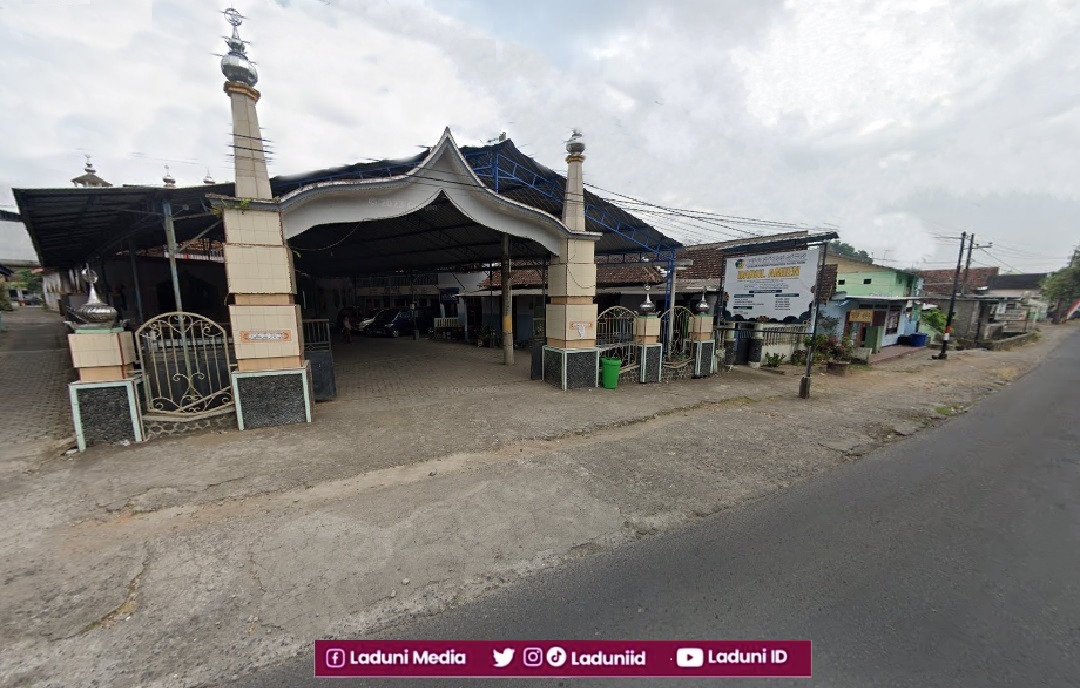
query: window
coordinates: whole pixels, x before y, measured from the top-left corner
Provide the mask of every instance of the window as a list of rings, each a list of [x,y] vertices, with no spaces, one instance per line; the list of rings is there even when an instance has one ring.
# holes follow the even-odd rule
[[[888,315],[886,325],[886,334],[892,334],[897,333],[899,328],[900,312],[898,308],[894,310],[891,306]]]
[[[845,285],[846,281],[845,279],[838,279],[837,284],[840,285]]]
[[[863,282],[864,285],[873,283],[871,278],[865,278],[864,277]]]

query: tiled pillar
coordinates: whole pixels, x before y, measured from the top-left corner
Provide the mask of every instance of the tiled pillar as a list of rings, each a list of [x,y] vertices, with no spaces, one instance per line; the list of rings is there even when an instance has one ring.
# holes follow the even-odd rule
[[[546,307],[546,345],[543,352],[543,378],[563,389],[599,386],[599,350],[596,346],[596,323],[598,312],[594,300],[596,288],[596,271],[594,249],[595,237],[570,238],[561,241],[560,254],[553,259],[548,268],[548,293],[550,302]],[[584,145],[576,131],[567,146],[567,185],[564,199],[563,222],[573,232],[586,232],[582,169]]]
[[[594,301],[596,285],[596,271],[593,240],[566,239],[561,242],[562,255],[553,259],[548,269],[548,292],[550,301],[546,309],[546,333],[548,346],[569,349],[595,348],[597,307]]]
[[[660,382],[662,378],[663,345],[659,341],[661,320],[657,315],[638,315],[634,321],[634,342],[639,350],[640,383]]]
[[[716,344],[714,332],[715,318],[710,314],[696,314],[691,319],[690,327],[691,349],[692,358],[694,366],[693,371],[693,377],[698,378],[709,376],[716,372]]]
[[[74,367],[78,370],[79,380],[69,384],[69,397],[78,449],[83,452],[88,446],[100,443],[141,442],[144,438],[138,392],[139,378],[134,374],[135,351],[133,334],[120,328],[85,328],[68,335],[69,346]]]
[[[233,379],[238,425],[241,429],[311,421],[312,401],[310,367],[303,357],[303,335],[300,307],[295,301],[295,282],[291,254],[284,238],[280,212],[251,203],[272,198],[255,105],[260,95],[251,85],[229,80],[224,89],[231,99],[234,135],[236,198],[223,200],[221,207],[226,239],[224,254],[228,286],[233,301],[229,308],[231,328],[237,364]]]

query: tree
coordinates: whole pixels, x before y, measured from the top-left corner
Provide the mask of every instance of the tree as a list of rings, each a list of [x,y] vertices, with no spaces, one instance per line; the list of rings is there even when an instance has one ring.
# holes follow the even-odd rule
[[[869,263],[872,262],[872,256],[866,251],[857,249],[851,245],[834,239],[829,245],[829,253]]]
[[[37,294],[42,292],[42,277],[40,273],[35,273],[32,269],[24,268],[17,271],[15,281],[23,285],[26,291]]]
[[[1054,308],[1055,316],[1054,321],[1060,323],[1066,307],[1080,297],[1080,251],[1074,254],[1072,262],[1068,266],[1049,275],[1044,281],[1042,287],[1042,293],[1047,302],[1055,304]]]

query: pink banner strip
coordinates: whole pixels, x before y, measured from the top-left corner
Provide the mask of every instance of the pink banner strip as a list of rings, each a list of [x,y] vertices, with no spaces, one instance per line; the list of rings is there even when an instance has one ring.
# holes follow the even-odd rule
[[[810,677],[812,661],[811,641],[805,640],[670,640],[655,641],[609,640],[480,641],[416,640],[315,640],[314,669],[316,677],[466,677],[470,678],[509,677]]]

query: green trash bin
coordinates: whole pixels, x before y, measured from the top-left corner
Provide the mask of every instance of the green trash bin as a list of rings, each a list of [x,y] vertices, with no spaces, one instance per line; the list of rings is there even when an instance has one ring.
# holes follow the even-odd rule
[[[617,358],[600,358],[601,368],[601,387],[609,389],[615,389],[617,385],[622,363],[621,359]]]

